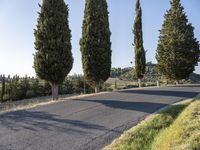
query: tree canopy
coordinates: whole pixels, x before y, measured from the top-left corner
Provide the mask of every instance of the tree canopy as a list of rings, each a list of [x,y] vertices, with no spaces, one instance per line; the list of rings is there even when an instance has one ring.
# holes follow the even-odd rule
[[[164,16],[165,20],[161,29],[160,32],[159,40],[157,50],[156,58],[158,62],[158,68],[162,73],[165,76],[170,79],[177,80],[177,81],[183,79],[188,78],[191,73],[195,70],[195,66],[199,60],[199,56],[200,52],[199,48],[199,44],[197,40],[194,36],[194,29],[190,23],[188,23],[188,20],[183,8],[180,2],[180,0],[173,0],[169,3],[171,3],[171,7]]]
[[[109,27],[108,8],[106,0],[86,0],[85,7],[83,24],[82,29],[82,37],[80,41],[80,47],[82,55],[82,60],[84,75],[85,79],[89,82],[94,85],[98,86],[100,82],[103,82],[107,80],[110,75],[111,69],[111,43],[110,39],[111,33]]]
[[[39,14],[38,23],[34,33],[35,35],[35,46],[36,52],[34,56],[34,66],[36,73],[40,78],[50,82],[52,86],[52,93],[55,89],[55,94],[57,93],[58,85],[62,83],[65,78],[72,68],[73,63],[73,59],[71,51],[72,46],[71,45],[71,30],[69,29],[68,16],[68,5],[65,4],[64,0],[43,0],[43,4],[40,6],[41,10]]]

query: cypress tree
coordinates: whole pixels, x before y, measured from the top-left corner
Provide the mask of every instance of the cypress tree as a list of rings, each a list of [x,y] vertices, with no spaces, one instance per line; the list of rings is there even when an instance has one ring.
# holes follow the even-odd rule
[[[194,29],[190,23],[188,23],[188,20],[183,8],[180,2],[180,0],[173,0],[169,3],[171,3],[171,7],[164,16],[165,20],[160,31],[159,41],[158,44],[156,58],[158,62],[158,68],[163,75],[168,78],[168,79],[177,81],[177,82],[182,79],[188,78],[191,73],[195,70],[195,66],[196,66],[199,59],[200,50],[199,49],[199,44],[197,40],[194,36]]]
[[[140,3],[140,0],[137,0],[136,5],[136,15],[135,19],[133,32],[134,34],[134,41],[135,57],[135,74],[138,79],[139,83],[139,87],[141,87],[141,79],[144,77],[146,65],[146,60],[145,51],[143,45],[143,40],[142,23],[142,11]]]
[[[36,52],[34,56],[34,66],[37,76],[44,80],[48,81],[51,85],[52,89],[52,94],[53,100],[58,99],[58,87],[64,80],[72,68],[73,63],[73,59],[71,49],[72,48],[71,43],[71,30],[69,29],[68,18],[68,5],[65,4],[64,0],[43,0],[42,7],[40,4],[41,11],[39,14],[38,23],[37,27],[34,32],[35,38],[35,46]]]
[[[95,85],[95,93],[99,92],[100,83],[102,83],[106,81],[110,75],[111,69],[111,44],[110,39],[111,33],[109,27],[108,8],[106,0],[86,0],[85,7],[84,15],[84,19],[82,29],[82,37],[80,41],[80,48],[82,55],[82,62],[84,74],[84,78],[86,79],[89,84]]]
[[[2,80],[1,94],[1,102],[3,102],[5,93],[5,75],[3,75]]]

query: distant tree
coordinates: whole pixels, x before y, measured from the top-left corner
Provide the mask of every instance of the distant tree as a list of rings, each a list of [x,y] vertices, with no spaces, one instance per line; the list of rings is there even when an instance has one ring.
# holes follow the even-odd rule
[[[68,74],[72,68],[73,63],[73,59],[71,51],[71,30],[69,29],[68,16],[68,5],[65,4],[64,0],[43,0],[42,6],[40,6],[41,10],[39,14],[38,24],[36,29],[34,33],[35,37],[35,45],[36,53],[34,57],[34,66],[36,73],[38,77],[51,83],[53,100],[58,100],[58,88]]]
[[[3,77],[2,73],[1,75],[0,73],[0,81],[2,81]]]
[[[27,75],[23,78],[19,80],[21,81],[19,83],[20,89],[21,94],[22,92],[21,96],[22,100],[24,98],[26,98],[26,94],[28,90],[29,92],[30,88],[30,82],[29,84],[30,80]]]
[[[158,62],[158,68],[162,74],[166,77],[171,80],[176,80],[177,82],[182,79],[188,78],[191,73],[195,70],[195,66],[199,60],[199,56],[200,52],[199,48],[199,44],[197,40],[194,36],[194,29],[190,23],[188,23],[188,20],[183,8],[181,5],[180,0],[172,0],[171,3],[171,7],[169,11],[165,14],[165,19],[164,23],[160,32],[159,40],[157,50],[156,58]]]
[[[143,40],[142,23],[142,11],[140,3],[140,0],[137,0],[136,5],[136,15],[135,19],[133,32],[134,34],[134,41],[135,57],[135,74],[138,79],[139,83],[139,87],[141,87],[141,80],[144,76],[145,72],[146,61],[145,52],[143,45]]]
[[[67,77],[66,77],[63,83],[60,87],[60,91],[58,91],[62,94],[73,94],[74,92],[74,86],[72,80],[71,80]]]
[[[82,37],[80,41],[80,44],[82,56],[82,61],[84,74],[84,78],[90,83],[95,86],[95,93],[99,92],[100,87],[100,83],[104,82],[109,78],[111,70],[111,43],[110,39],[111,33],[109,27],[108,8],[106,0],[86,0],[84,18],[82,30]]]
[[[43,94],[46,95],[50,95],[51,93],[51,86],[48,81],[45,80],[42,85],[43,91],[44,91]]]
[[[75,93],[83,93],[84,91],[84,80],[82,76],[77,76],[73,82],[74,90]]]
[[[117,89],[117,81],[115,79],[115,89]]]
[[[40,92],[41,90],[39,82],[39,80],[40,79],[36,78],[32,81],[32,90],[34,91],[35,95],[41,96]]]
[[[1,102],[5,101],[4,100],[5,90],[5,85],[6,87],[5,82],[5,75],[3,75],[2,80],[1,94]]]

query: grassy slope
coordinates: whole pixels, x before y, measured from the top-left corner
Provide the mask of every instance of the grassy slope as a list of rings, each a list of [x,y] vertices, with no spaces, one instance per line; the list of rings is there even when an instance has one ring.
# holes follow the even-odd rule
[[[155,150],[199,150],[200,148],[200,100],[195,100],[190,106],[186,108],[186,110],[181,113],[181,114],[171,126],[160,133],[156,138],[153,144],[152,149]]]
[[[188,101],[187,103],[180,104],[171,106],[168,108],[164,110],[159,112],[159,113],[152,116],[147,120],[143,121],[142,123],[135,127],[130,130],[123,135],[118,139],[113,142],[114,143],[104,149],[105,150],[149,150],[151,147],[151,145],[154,140],[159,133],[161,131],[170,126],[179,114],[179,113],[183,111],[185,107],[189,105]]]

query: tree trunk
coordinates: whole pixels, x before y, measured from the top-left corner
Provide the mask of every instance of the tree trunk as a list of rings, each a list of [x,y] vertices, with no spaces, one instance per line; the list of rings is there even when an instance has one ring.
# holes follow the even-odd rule
[[[117,88],[117,81],[115,79],[115,91]]]
[[[99,93],[100,89],[100,83],[99,82],[95,84],[95,93]]]
[[[86,94],[86,81],[84,77],[84,94]]]
[[[58,100],[58,91],[59,85],[53,84],[52,85],[52,99],[54,100]]]
[[[157,79],[157,87],[161,86],[160,85],[159,81]]]
[[[140,89],[141,87],[141,79],[138,79],[138,83]]]

